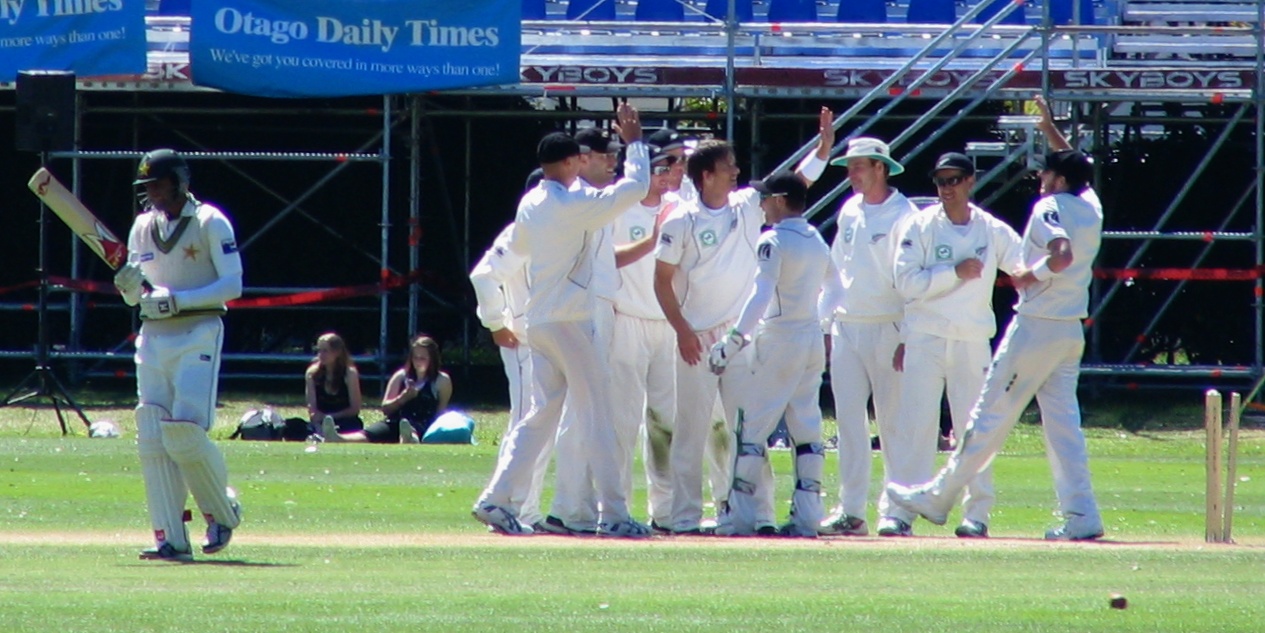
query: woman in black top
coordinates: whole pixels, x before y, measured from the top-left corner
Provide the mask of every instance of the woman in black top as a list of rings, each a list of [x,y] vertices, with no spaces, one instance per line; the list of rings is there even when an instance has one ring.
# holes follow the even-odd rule
[[[305,371],[305,394],[310,420],[314,429],[321,429],[325,418],[331,418],[338,432],[358,431],[363,428],[363,423],[359,417],[362,401],[359,373],[341,337],[331,332],[320,335],[317,340],[317,356]]]
[[[393,374],[388,382],[382,404],[382,409],[388,419],[370,425],[359,433],[340,433],[335,441],[386,443],[417,443],[434,420],[447,409],[453,388],[450,376],[441,370],[442,361],[438,344],[430,336],[418,335],[410,343],[408,361]]]

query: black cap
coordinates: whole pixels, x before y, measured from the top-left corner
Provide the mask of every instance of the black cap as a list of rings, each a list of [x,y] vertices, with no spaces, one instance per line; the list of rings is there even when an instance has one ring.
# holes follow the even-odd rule
[[[976,171],[974,164],[969,157],[961,153],[955,152],[950,152],[941,155],[937,160],[934,169],[929,172],[929,177],[934,177],[937,172],[943,169],[954,169],[963,171],[967,175],[974,175]]]
[[[677,157],[668,153],[660,147],[653,145],[648,145],[649,151],[649,164],[654,165],[663,164],[670,165],[676,162]]]
[[[178,185],[187,185],[189,180],[189,171],[188,164],[182,156],[172,149],[158,149],[146,153],[142,158],[138,166],[136,178],[132,184],[137,186],[171,177],[176,179]]]
[[[547,135],[539,142],[537,150],[538,162],[543,165],[562,161],[572,156],[589,152],[588,148],[581,146],[574,138],[562,132],[555,132]]]
[[[543,179],[544,175],[542,168],[535,168],[528,176],[525,182],[524,191],[528,191],[536,187],[537,184]]]
[[[582,146],[589,148],[592,152],[601,153],[611,153],[616,152],[623,147],[618,138],[614,137],[609,130],[594,128],[586,128],[576,133],[575,140]]]
[[[1051,151],[1043,156],[1036,157],[1033,162],[1037,171],[1048,170],[1064,177],[1073,188],[1088,184],[1092,178],[1092,166],[1087,156],[1081,152],[1073,150]]]
[[[766,177],[762,180],[750,182],[751,187],[765,196],[785,196],[791,207],[801,209],[805,206],[807,198],[807,186],[799,176],[787,171],[780,171]]]
[[[646,143],[657,147],[664,151],[683,148],[689,137],[669,128],[664,128],[655,131],[646,138]]]

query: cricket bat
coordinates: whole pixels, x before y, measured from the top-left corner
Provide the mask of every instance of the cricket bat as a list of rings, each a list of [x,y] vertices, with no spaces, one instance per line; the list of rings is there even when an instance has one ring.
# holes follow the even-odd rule
[[[121,241],[77,198],[45,168],[40,167],[28,182],[28,187],[47,206],[77,235],[99,256],[113,269],[117,269],[127,261],[127,248],[125,243]]]

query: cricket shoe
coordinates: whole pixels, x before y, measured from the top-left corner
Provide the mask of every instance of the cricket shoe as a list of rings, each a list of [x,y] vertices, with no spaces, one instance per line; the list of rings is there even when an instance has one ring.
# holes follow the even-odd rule
[[[215,554],[228,546],[232,538],[234,529],[216,522],[210,514],[206,515],[208,523],[206,534],[206,539],[201,549],[204,554]],[[229,500],[231,509],[240,524],[242,513],[242,507],[238,499],[236,491],[231,487],[226,487],[226,494]]]
[[[493,504],[481,503],[473,509],[472,514],[477,520],[488,526],[496,533],[514,536],[524,536],[534,534],[533,529],[529,526],[522,525],[513,514],[501,507]]]
[[[777,533],[781,536],[795,538],[809,538],[814,539],[819,537],[818,531],[811,529],[807,530],[796,522],[792,521],[778,528]]]
[[[882,517],[878,524],[877,535],[884,537],[913,537],[911,524],[896,517]]]
[[[595,532],[571,528],[567,526],[563,520],[558,517],[553,515],[549,515],[543,520],[532,525],[535,532],[540,533],[568,536],[592,536]]]
[[[822,521],[818,528],[818,534],[824,536],[869,536],[868,523],[859,517],[843,514],[835,514]]]
[[[886,492],[890,501],[905,510],[919,514],[936,525],[945,525],[953,500],[945,498],[928,486],[910,487],[890,482],[886,487]]]
[[[652,519],[649,524],[650,529],[654,534],[661,535],[668,535],[672,534],[671,528],[665,526]]]
[[[1066,513],[1067,520],[1063,525],[1045,532],[1045,540],[1081,541],[1098,539],[1103,536],[1104,532],[1101,520],[1091,519],[1082,514],[1076,513]]]
[[[344,441],[338,433],[336,424],[333,417],[328,415],[323,418],[321,425],[321,435],[325,442],[335,443]]]
[[[989,536],[987,524],[969,519],[964,519],[962,523],[955,529],[955,535],[960,538],[988,538]]]
[[[603,523],[599,525],[597,535],[601,537],[622,538],[647,538],[651,536],[651,531],[649,527],[631,518],[611,523]]]
[[[139,552],[139,560],[154,560],[174,562],[192,562],[194,558],[190,550],[180,550],[166,542],[161,542],[154,548],[146,549]]]

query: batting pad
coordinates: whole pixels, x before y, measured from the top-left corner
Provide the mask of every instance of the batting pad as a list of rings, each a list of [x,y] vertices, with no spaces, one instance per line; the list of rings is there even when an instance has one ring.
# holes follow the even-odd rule
[[[795,446],[795,489],[792,496],[792,521],[805,533],[816,533],[818,526],[824,515],[824,508],[821,500],[822,476],[824,465],[824,447],[822,443],[808,443]]]
[[[167,410],[155,405],[141,404],[135,411],[138,433],[138,449],[151,524],[159,540],[163,540],[179,550],[188,551],[190,547],[183,519],[186,499],[188,494],[185,482],[177,465],[168,454],[163,442],[161,420],[167,416]]]
[[[203,429],[192,421],[167,419],[162,421],[162,442],[171,458],[178,465],[188,487],[202,513],[211,515],[218,524],[230,528],[236,528],[241,520],[233,509],[227,493],[227,469],[222,453],[211,441]]]
[[[759,526],[774,525],[773,490],[763,476],[768,466],[768,457],[763,444],[743,443],[738,446],[738,453],[733,472],[733,485],[728,498],[729,517],[734,533],[738,535],[753,535]]]

